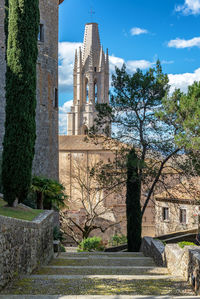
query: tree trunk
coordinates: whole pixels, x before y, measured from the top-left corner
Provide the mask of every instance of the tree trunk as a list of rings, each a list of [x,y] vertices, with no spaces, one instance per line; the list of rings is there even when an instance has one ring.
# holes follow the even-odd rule
[[[37,192],[37,209],[41,209],[42,211],[43,207],[43,193],[41,192]]]
[[[142,218],[140,200],[141,188],[141,184],[139,179],[138,168],[138,160],[134,150],[133,148],[129,154],[127,164],[127,184],[126,203],[127,225],[128,252],[137,252],[140,250],[141,240],[141,234]]]

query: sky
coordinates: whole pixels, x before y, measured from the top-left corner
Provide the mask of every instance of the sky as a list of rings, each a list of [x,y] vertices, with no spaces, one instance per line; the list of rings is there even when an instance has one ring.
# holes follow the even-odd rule
[[[132,73],[138,68],[145,70],[155,65],[156,60],[160,59],[164,72],[168,74],[172,92],[176,87],[187,92],[187,86],[200,79],[200,0],[100,0],[64,0],[59,9],[59,130],[60,134],[66,134],[67,128],[67,113],[72,103],[73,95],[73,66],[75,49],[82,45],[83,40],[85,24],[89,22],[97,22],[99,26],[100,39],[104,49],[108,48],[110,57],[110,73],[114,72],[116,66],[121,67],[124,62],[127,66],[127,70]]]

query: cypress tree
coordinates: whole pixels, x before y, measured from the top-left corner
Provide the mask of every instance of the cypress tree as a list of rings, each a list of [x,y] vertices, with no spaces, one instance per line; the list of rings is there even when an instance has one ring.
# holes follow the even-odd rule
[[[34,155],[34,150],[36,134],[35,116],[36,102],[36,65],[38,53],[37,44],[39,25],[39,0],[9,0],[8,21],[7,52],[6,87],[6,113],[5,130],[3,154],[2,178],[4,198],[11,207],[17,198],[20,203],[25,199],[31,183],[32,163]]]
[[[139,177],[139,173],[138,161],[137,156],[134,149],[132,149],[129,154],[128,156],[127,163],[127,180],[126,203],[127,226],[128,251],[131,252],[135,252],[139,251],[141,243],[141,230],[142,218],[140,201],[141,183]]]

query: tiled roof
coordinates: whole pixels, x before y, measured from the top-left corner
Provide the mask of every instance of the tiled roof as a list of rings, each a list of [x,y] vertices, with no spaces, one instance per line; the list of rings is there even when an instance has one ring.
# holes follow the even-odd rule
[[[111,142],[108,146],[108,142],[104,143],[103,142],[104,139],[100,137],[97,140],[95,137],[95,140],[91,139],[84,135],[76,135],[70,136],[64,135],[66,136],[59,136],[59,150],[62,151],[85,151],[89,150],[96,151],[100,150],[103,151],[108,151],[112,148],[117,149],[118,147],[116,143],[110,139]],[[109,146],[112,145],[111,147]]]
[[[193,201],[199,201],[200,199],[200,179],[199,177],[195,177],[184,181],[181,183],[176,185],[175,187],[156,195],[155,198],[159,201],[180,201],[184,202]]]

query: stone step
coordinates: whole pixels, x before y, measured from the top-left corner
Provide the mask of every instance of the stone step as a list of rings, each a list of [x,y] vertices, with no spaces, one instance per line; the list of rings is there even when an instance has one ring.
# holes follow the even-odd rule
[[[44,275],[40,275],[34,274],[36,275],[32,275],[26,276],[28,275],[22,276],[22,278],[39,279],[43,280],[54,279],[64,279],[73,280],[77,279],[78,280],[87,278],[92,279],[97,279],[116,280],[121,280],[119,281],[126,280],[155,280],[168,279],[172,279],[176,278],[172,275],[147,275],[139,275],[141,274],[133,275],[96,275],[98,274],[90,275],[63,275],[59,274],[55,275],[48,275],[50,274]],[[176,277],[180,280],[184,280],[180,278],[182,277]]]
[[[124,252],[74,252],[76,253],[69,252],[59,253],[59,257],[77,257],[94,256],[98,256],[115,257],[144,257],[143,253],[139,252],[134,253]]]
[[[125,295],[113,296],[107,295],[109,296],[95,295],[74,295],[70,296],[60,295],[0,295],[0,299],[133,299],[133,298],[130,298],[130,295]],[[200,296],[154,296],[144,296],[136,295],[135,294],[134,299],[178,299],[196,299],[200,298]]]
[[[119,299],[118,295],[127,295],[129,299],[133,296],[135,299],[138,295],[155,296],[194,296],[190,286],[181,280],[175,279],[152,279],[152,277],[145,279],[133,279],[132,276],[130,280],[121,278],[118,275],[115,279],[112,275],[110,279],[94,278],[85,277],[81,279],[68,278],[62,277],[54,279],[49,276],[42,276],[35,277],[27,277],[13,282],[9,287],[1,292],[5,299],[5,295],[11,294],[15,295],[26,295],[25,298],[28,299],[27,295],[36,295],[38,299],[40,298],[39,295],[61,295],[59,294],[68,295],[72,299],[72,295],[84,295],[88,297],[90,295],[99,295],[103,296],[108,295],[115,295],[114,298]],[[22,296],[19,298],[22,299]]]
[[[157,267],[148,267],[120,266],[114,266],[116,267],[110,266],[111,267],[103,266],[81,266],[83,267],[77,266],[45,266],[33,274],[42,275],[58,275],[56,274],[63,275],[137,275],[155,275],[168,274],[168,272],[167,268]]]
[[[53,260],[48,264],[51,266],[155,266],[155,265],[152,259],[147,257],[137,257],[129,258],[131,257],[123,258],[118,258],[120,257],[115,258],[111,257],[111,258],[102,257],[100,258],[94,257],[88,256],[90,257],[72,258],[57,258]]]

